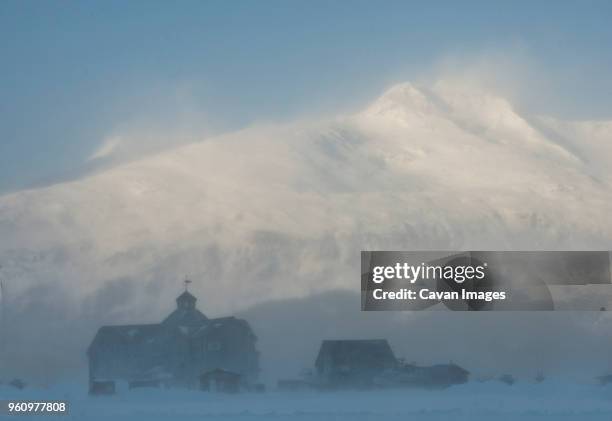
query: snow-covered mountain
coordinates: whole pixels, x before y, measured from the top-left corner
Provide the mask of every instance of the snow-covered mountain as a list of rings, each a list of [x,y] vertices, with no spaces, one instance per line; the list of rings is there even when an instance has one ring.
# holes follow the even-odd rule
[[[406,83],[394,86],[360,113],[322,121],[253,128],[177,148],[74,181],[0,197],[0,261],[7,288],[15,300],[42,285],[63,291],[61,296],[78,302],[118,283],[129,285],[135,296],[113,301],[111,307],[144,308],[159,296],[164,304],[178,289],[185,273],[194,280],[194,292],[201,296],[201,307],[215,313],[241,309],[266,299],[301,295],[336,288],[357,288],[359,251],[363,249],[609,249],[612,245],[612,122],[567,122],[521,114],[504,98],[457,83],[443,81],[423,88]]]
[[[304,296],[335,289],[348,289],[358,294],[360,249],[612,249],[612,122],[571,122],[525,115],[501,96],[459,83],[444,81],[428,86],[396,85],[359,113],[319,121],[253,128],[183,146],[71,181],[0,197],[0,276],[4,281],[3,335],[11,340],[0,342],[5,372],[51,379],[71,368],[82,373],[85,348],[100,324],[156,322],[171,312],[184,275],[189,275],[200,309],[209,316],[230,314],[270,300]],[[312,332],[347,333],[347,322],[364,336],[384,331],[373,322],[367,326],[348,315],[333,326],[323,318],[303,320],[287,317],[294,324],[313,323]],[[253,317],[266,361],[274,361],[277,338],[266,335],[282,313]],[[575,325],[566,343],[582,344],[593,326]],[[372,319],[388,326],[401,326],[406,316],[390,314]],[[440,323],[465,334],[466,319],[458,316]],[[533,338],[506,337],[509,327],[497,343],[527,343]],[[528,327],[535,322],[515,317],[510,325]],[[290,354],[284,357],[296,365],[304,361]],[[554,326],[568,326],[572,321],[565,316]],[[316,346],[318,336],[312,333],[307,346]],[[433,346],[423,336],[422,349]],[[469,318],[473,332],[482,330]]]

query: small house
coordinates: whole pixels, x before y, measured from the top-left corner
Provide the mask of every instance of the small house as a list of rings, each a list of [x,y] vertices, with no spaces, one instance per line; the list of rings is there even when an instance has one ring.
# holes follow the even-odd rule
[[[200,389],[206,391],[210,392],[233,393],[239,392],[242,384],[242,376],[237,373],[221,369],[215,369],[204,373],[200,377]]]

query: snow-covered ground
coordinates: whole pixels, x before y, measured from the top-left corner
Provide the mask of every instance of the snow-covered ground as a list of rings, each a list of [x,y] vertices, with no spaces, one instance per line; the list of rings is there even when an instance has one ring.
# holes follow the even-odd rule
[[[612,419],[612,387],[556,382],[545,382],[541,384],[518,383],[513,386],[493,382],[467,384],[440,391],[430,391],[411,389],[387,391],[358,391],[329,393],[311,392],[290,393],[272,391],[267,393],[230,395],[212,394],[196,391],[144,389],[133,391],[121,391],[112,397],[89,397],[82,385],[63,385],[48,390],[32,389],[19,391],[14,389],[1,389],[0,399],[66,399],[71,403],[70,414],[63,419],[86,420],[217,420],[419,420],[544,420],[549,421],[577,420],[584,421]]]

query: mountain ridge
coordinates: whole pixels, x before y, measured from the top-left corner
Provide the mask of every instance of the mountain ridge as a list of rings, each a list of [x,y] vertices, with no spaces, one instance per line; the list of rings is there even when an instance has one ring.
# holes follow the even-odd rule
[[[219,311],[256,304],[255,290],[277,297],[298,296],[332,288],[349,288],[356,278],[358,253],[360,249],[609,248],[612,229],[607,217],[612,209],[611,179],[612,155],[606,142],[612,125],[568,122],[521,116],[504,97],[443,81],[424,88],[405,83],[390,89],[360,113],[320,121],[247,129],[162,152],[69,182],[0,196],[0,261],[5,266],[4,273],[18,294],[41,282],[53,282],[76,296],[93,294],[108,281],[125,278],[139,279],[168,293],[184,272],[202,280],[200,290]],[[528,122],[535,119],[550,132],[569,139],[565,148]],[[227,293],[234,299],[222,300]]]

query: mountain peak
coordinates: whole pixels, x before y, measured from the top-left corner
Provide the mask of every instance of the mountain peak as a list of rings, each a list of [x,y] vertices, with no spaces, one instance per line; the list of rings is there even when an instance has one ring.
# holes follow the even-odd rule
[[[487,90],[482,87],[450,80],[440,80],[429,85],[417,86],[411,82],[398,83],[387,90],[367,108],[364,114],[371,116],[400,118],[419,117],[432,114],[443,115],[452,115],[479,114],[486,118],[490,117],[491,113],[499,115],[516,115],[512,103],[497,93]]]
[[[0,197],[0,238],[11,239],[0,244],[3,274],[15,297],[29,293],[31,286],[45,283],[76,296],[100,293],[100,301],[110,293],[103,288],[128,279],[135,291],[175,292],[165,281],[186,271],[202,279],[214,279],[198,291],[205,306],[216,313],[258,302],[262,287],[281,298],[352,285],[355,250],[377,249],[608,248],[612,230],[608,218],[612,211],[610,125],[572,124],[548,120],[546,128],[538,127],[535,117],[516,112],[509,101],[492,93],[447,82],[427,86],[402,83],[389,89],[361,114],[351,118],[248,129],[169,150],[66,183]]]
[[[368,120],[372,118],[383,122],[384,126],[394,125],[398,127],[409,127],[422,130],[424,133],[448,130],[458,133],[451,137],[461,138],[465,135],[500,144],[512,144],[517,148],[521,148],[532,153],[540,153],[574,161],[578,159],[571,150],[544,135],[533,123],[534,118],[524,117],[506,97],[473,83],[444,79],[426,86],[416,86],[411,83],[402,83],[395,85],[386,91],[365,110],[360,116]]]
[[[425,93],[411,83],[405,82],[393,86],[385,92],[366,109],[365,114],[371,116],[380,116],[400,118],[406,118],[409,114],[413,115],[418,114],[427,114],[435,111],[435,107]]]

